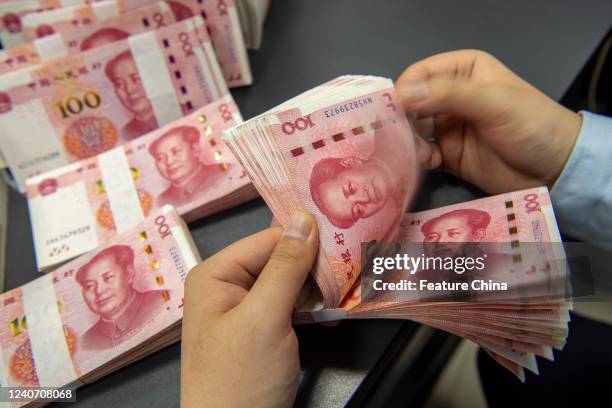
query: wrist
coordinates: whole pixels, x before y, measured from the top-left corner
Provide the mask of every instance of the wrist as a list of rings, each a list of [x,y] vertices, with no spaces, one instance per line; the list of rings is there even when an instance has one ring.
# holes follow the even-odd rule
[[[579,114],[563,107],[559,106],[561,110],[560,114],[554,122],[551,132],[551,140],[556,146],[556,151],[551,164],[551,171],[544,180],[550,190],[559,178],[567,164],[572,154],[578,138],[582,124],[582,116]]]

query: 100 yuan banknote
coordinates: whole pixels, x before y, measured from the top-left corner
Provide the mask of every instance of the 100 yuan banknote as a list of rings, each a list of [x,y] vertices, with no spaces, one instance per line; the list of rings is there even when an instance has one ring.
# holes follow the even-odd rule
[[[24,17],[24,27],[26,38],[30,41],[54,33],[61,33],[69,53],[84,49],[82,43],[89,48],[102,42],[114,41],[128,35],[162,27],[176,21],[180,21],[196,16],[203,16],[222,71],[229,87],[243,86],[252,84],[252,75],[242,35],[235,5],[232,0],[211,1],[185,0],[166,0],[164,11],[151,10],[151,6],[160,7],[158,1],[146,0],[112,0],[114,1],[54,10],[42,13],[30,14]],[[97,41],[87,39],[97,33]],[[171,9],[172,15],[165,12],[166,7]]]
[[[568,272],[565,267],[565,255],[547,187],[542,187],[508,193],[473,201],[406,215],[401,225],[398,241],[402,243],[398,250],[402,253],[427,262],[410,271],[396,271],[395,278],[418,283],[426,281],[434,289],[442,282],[461,284],[470,288],[464,291],[423,290],[416,293],[399,291],[395,298],[402,301],[419,300],[456,300],[451,295],[472,301],[521,301],[525,303],[544,300],[557,301],[568,296],[567,287]],[[452,261],[453,270],[446,269],[441,261],[471,259],[481,264],[467,271],[465,265],[459,267]]]
[[[26,41],[30,41],[34,39],[50,35],[59,30],[76,29],[117,16],[124,12],[123,0],[105,0],[100,2],[60,8],[55,9],[42,12],[30,13],[23,16],[22,20],[23,30]]]
[[[242,168],[220,138],[222,131],[242,121],[237,108],[229,95],[196,112],[125,145],[99,155],[27,180],[27,194],[38,267],[44,269],[72,258],[108,242],[117,234],[141,221],[145,216],[166,204],[172,204],[189,220],[232,206],[253,198],[256,194]]]
[[[96,19],[88,17],[83,17],[79,19],[63,20],[56,22],[53,26],[53,32],[50,36],[59,35],[63,41],[67,53],[72,54],[99,47],[112,42],[123,40],[130,36],[148,31],[160,29],[177,22],[172,10],[166,2],[159,1],[138,8],[125,11],[115,16],[102,19]],[[49,36],[48,35],[36,35],[41,31],[39,27],[33,27],[28,39],[32,41]],[[39,48],[45,51],[43,44]],[[50,14],[58,10],[49,12]]]
[[[386,274],[391,274],[389,282],[397,284],[402,279],[417,282],[421,280],[436,283],[455,276],[465,277],[467,281],[484,277],[518,287],[519,292],[505,291],[491,294],[487,299],[486,292],[479,293],[480,298],[471,298],[476,308],[483,305],[482,301],[497,302],[521,301],[525,304],[536,301],[544,295],[537,290],[543,281],[548,294],[556,303],[564,293],[565,287],[556,288],[562,292],[553,292],[556,283],[565,283],[566,271],[562,268],[564,256],[561,245],[561,239],[548,192],[546,186],[498,195],[419,212],[404,214],[390,257],[406,253],[416,260],[444,258],[463,256],[468,249],[472,258],[488,255],[484,261],[486,268],[469,272],[442,271],[435,267],[428,268],[423,261],[417,269],[399,273],[394,269],[373,276],[382,281]],[[418,284],[411,290],[400,291],[386,290],[377,292],[372,290],[372,271],[367,269],[361,279],[346,296],[338,309],[328,309],[312,314],[317,321],[341,318],[358,318],[382,316],[390,309],[414,306],[419,302],[446,301],[456,302],[448,292],[422,290]],[[401,309],[405,317],[418,315],[419,310],[411,311]],[[495,253],[486,253],[489,248],[495,248]],[[309,317],[299,314],[298,320]],[[498,308],[503,309],[505,304],[501,303]],[[519,316],[525,316],[527,312],[523,311]]]
[[[3,48],[9,48],[26,42],[26,37],[23,28],[22,18],[28,13],[59,8],[60,7],[67,7],[84,4],[87,0],[14,0],[0,3],[0,41]]]
[[[22,44],[6,49],[0,51],[0,75],[23,68],[36,65],[49,60],[62,57],[67,55],[68,51],[60,35],[54,35],[42,38],[35,41]]]
[[[129,141],[192,112],[226,94],[227,88],[221,73],[201,17],[195,17],[158,30],[140,34],[99,48],[0,76],[0,131],[4,137],[0,140],[0,148],[20,189],[24,190],[26,178],[102,152]]]
[[[44,24],[33,28],[30,42],[0,51],[0,74],[26,67],[95,48],[117,41],[125,40],[129,36],[165,27],[176,22],[173,12],[166,2],[159,1],[121,13],[115,17],[105,19],[98,21],[87,16],[87,13],[75,19],[55,22],[51,30],[43,28]],[[48,12],[53,14],[64,9],[57,9]],[[78,6],[82,9],[87,6]],[[111,5],[116,4],[110,1]]]
[[[118,358],[127,363],[136,359],[139,354],[134,351],[156,341],[157,337],[177,325],[182,317],[184,283],[187,273],[200,259],[188,231],[177,212],[170,206],[166,206],[138,225],[119,236],[107,245],[23,286],[4,293],[0,298],[0,383],[15,387],[62,387],[76,382],[85,383],[109,371],[105,366]]]

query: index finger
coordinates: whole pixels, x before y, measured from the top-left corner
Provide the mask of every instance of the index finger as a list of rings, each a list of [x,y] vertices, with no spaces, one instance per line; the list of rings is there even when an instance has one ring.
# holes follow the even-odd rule
[[[464,76],[469,74],[474,63],[478,56],[484,54],[480,51],[476,50],[459,50],[434,55],[417,62],[409,66],[400,76],[395,83],[400,86],[404,83],[422,81],[438,75],[446,75],[455,76],[459,75]]]

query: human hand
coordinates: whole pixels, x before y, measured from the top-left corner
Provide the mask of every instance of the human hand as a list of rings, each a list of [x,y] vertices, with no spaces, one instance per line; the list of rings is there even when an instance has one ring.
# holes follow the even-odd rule
[[[298,212],[284,232],[281,228],[271,228],[236,242],[192,269],[186,281],[181,356],[181,407],[229,407],[292,406],[296,394],[299,377],[298,341],[291,323],[293,308],[301,288],[314,262],[318,247],[318,232],[314,218],[308,213]]]
[[[444,53],[427,58],[408,67],[396,82],[396,90],[405,110],[417,118],[417,126],[425,138],[433,137],[433,143],[420,143],[420,156],[429,169],[440,167],[491,194],[517,190],[544,185],[551,187],[560,175],[577,139],[581,124],[579,115],[563,107],[517,76],[499,61],[487,53],[471,49]]]

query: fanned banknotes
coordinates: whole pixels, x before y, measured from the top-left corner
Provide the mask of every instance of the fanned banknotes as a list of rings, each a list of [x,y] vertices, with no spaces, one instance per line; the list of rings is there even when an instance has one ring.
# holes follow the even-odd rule
[[[0,298],[0,382],[2,386],[19,387],[76,387],[88,383],[179,340],[185,278],[190,269],[200,261],[198,252],[185,225],[176,211],[169,205],[155,212],[140,224],[116,237],[98,250],[83,256],[25,285],[2,294]],[[43,405],[34,401],[31,405]]]
[[[236,105],[229,95],[202,108],[191,114],[134,141],[99,155],[27,180],[27,195],[38,267],[41,271],[106,243],[117,234],[141,221],[145,216],[167,204],[173,204],[187,220],[193,220],[253,199],[258,195],[241,166],[221,139],[222,131],[242,121]]]
[[[19,187],[23,190],[26,178],[105,151],[167,124],[225,95],[228,91],[210,43],[203,19],[197,16],[158,30],[139,34],[105,46],[0,76],[0,148]]]
[[[524,381],[524,368],[538,374],[536,356],[554,360],[553,349],[561,350],[565,344],[573,305],[569,298],[560,237],[547,189],[543,187],[495,196],[421,212],[406,214],[401,224],[397,242],[408,243],[415,249],[415,243],[422,243],[422,253],[430,253],[442,242],[446,250],[451,244],[467,243],[478,246],[488,257],[488,269],[483,273],[466,272],[460,275],[422,267],[414,274],[400,273],[393,284],[414,282],[416,289],[422,279],[433,285],[446,281],[485,284],[492,281],[507,283],[511,288],[502,292],[491,289],[468,290],[459,292],[423,290],[372,293],[372,280],[356,284],[338,308],[296,313],[295,320],[299,323],[347,319],[378,318],[408,319],[444,330],[469,339],[480,345],[497,361]],[[370,289],[370,293],[364,296],[363,289]]]
[[[322,303],[327,307],[337,307],[357,279],[361,268],[360,244],[373,240],[391,239],[396,235],[401,218],[416,192],[420,174],[412,128],[395,99],[392,82],[384,78],[365,76],[344,76],[312,89],[247,122],[227,131],[224,135],[226,142],[242,163],[254,184],[280,223],[284,225],[295,210],[304,208],[314,214],[319,226],[321,238],[321,248],[313,275],[321,294],[320,300],[314,292],[309,301]],[[344,233],[344,246],[335,245],[335,237]]]
[[[553,349],[562,349],[568,334],[569,311],[573,308],[568,291],[560,238],[547,189],[539,188],[506,194],[418,213],[405,214],[418,186],[419,169],[413,131],[400,107],[396,107],[393,86],[389,79],[345,75],[304,93],[257,117],[225,132],[224,138],[241,163],[280,224],[284,226],[293,212],[303,208],[314,214],[320,230],[319,256],[312,272],[313,280],[307,280],[294,317],[296,323],[331,321],[353,318],[385,318],[408,319],[454,333],[478,343],[497,361],[524,381],[524,368],[538,373],[536,355],[553,360]],[[372,274],[374,254],[407,254],[414,258],[455,260],[468,254],[475,260],[488,259],[483,275],[507,282],[511,289],[498,291],[491,278],[476,290],[454,290],[453,286],[478,280],[478,273],[467,273],[452,262],[450,268],[425,263],[413,274],[392,266],[388,274],[387,290],[373,290],[378,275]],[[418,286],[422,279],[433,285]]]

